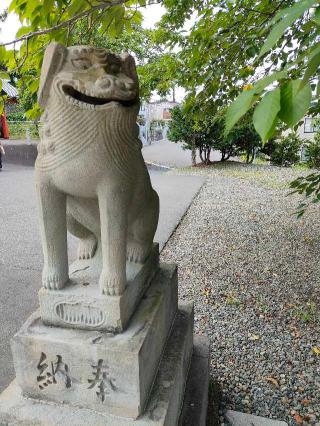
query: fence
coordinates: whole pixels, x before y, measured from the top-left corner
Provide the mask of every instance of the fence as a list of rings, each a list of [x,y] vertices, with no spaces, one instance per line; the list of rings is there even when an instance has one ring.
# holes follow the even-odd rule
[[[8,119],[8,125],[9,129],[10,139],[24,139],[28,140],[35,139],[39,139],[39,131],[40,123],[35,123],[32,121],[9,121]]]

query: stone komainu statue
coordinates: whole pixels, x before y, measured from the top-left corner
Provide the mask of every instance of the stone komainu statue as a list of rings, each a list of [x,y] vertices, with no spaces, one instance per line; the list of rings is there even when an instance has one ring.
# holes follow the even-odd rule
[[[36,177],[40,216],[40,223],[44,257],[43,286],[51,290],[63,288],[68,280],[67,229],[80,240],[78,252],[79,258],[92,258],[101,243],[102,269],[100,277],[100,288],[103,293],[109,295],[121,295],[126,287],[126,258],[135,262],[143,262],[150,252],[158,221],[159,203],[157,194],[152,188],[149,175],[142,156],[136,121],[139,108],[139,86],[134,59],[129,54],[115,55],[104,49],[87,46],[66,47],[53,42],[46,50],[42,68],[38,97],[40,105],[44,110],[41,140],[36,166]]]

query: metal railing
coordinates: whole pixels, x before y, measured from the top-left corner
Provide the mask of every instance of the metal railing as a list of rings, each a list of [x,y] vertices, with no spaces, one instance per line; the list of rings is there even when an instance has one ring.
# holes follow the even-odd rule
[[[10,139],[19,139],[26,140],[27,143],[30,143],[30,141],[35,139],[39,139],[39,129],[42,125],[40,123],[36,123],[32,121],[9,121],[8,119],[9,135]]]

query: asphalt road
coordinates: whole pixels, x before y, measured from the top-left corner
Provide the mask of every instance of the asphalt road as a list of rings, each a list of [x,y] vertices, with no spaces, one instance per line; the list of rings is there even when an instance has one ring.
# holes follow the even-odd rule
[[[40,287],[42,260],[42,255],[39,234],[35,190],[34,185],[34,171],[32,167],[26,167],[9,164],[4,164],[4,168],[0,173],[0,326],[0,393],[14,377],[14,373],[9,340],[21,326],[26,319],[38,306],[37,293]],[[160,220],[155,240],[159,242],[162,248],[178,224],[188,208],[193,198],[204,182],[203,178],[191,176],[173,176],[157,171],[151,171],[152,182],[160,197]],[[69,259],[74,258],[76,245],[75,238],[69,238]]]

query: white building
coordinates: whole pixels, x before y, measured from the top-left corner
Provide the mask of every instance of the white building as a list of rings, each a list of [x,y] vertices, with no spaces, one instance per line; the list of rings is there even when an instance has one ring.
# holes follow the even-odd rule
[[[297,130],[299,137],[303,140],[307,141],[313,139],[317,130],[317,123],[316,123],[318,119],[315,117],[310,117],[306,116],[303,123]]]
[[[168,123],[171,119],[171,109],[180,104],[178,102],[168,101],[156,101],[148,103],[143,103],[140,108],[139,117],[140,138],[144,144],[151,144],[152,141],[163,139],[166,139],[167,134],[168,130]]]

